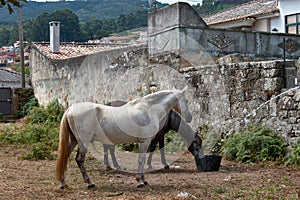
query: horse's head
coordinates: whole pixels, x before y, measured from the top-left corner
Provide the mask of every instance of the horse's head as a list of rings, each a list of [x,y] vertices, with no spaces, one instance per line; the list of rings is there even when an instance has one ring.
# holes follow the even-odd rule
[[[195,158],[195,160],[200,158],[204,156],[204,155],[202,147],[202,141],[198,134],[198,132],[195,132],[195,134],[194,138],[192,142],[188,148],[188,150],[192,153]]]
[[[192,120],[192,116],[190,112],[188,104],[188,100],[186,99],[185,92],[187,90],[187,86],[182,90],[180,90],[175,92],[178,102],[177,106],[176,104],[174,108],[184,119],[185,119],[187,123],[190,123]]]

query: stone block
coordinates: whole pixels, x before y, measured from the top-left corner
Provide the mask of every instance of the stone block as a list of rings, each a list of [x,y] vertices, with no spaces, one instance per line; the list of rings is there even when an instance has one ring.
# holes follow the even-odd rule
[[[243,56],[239,55],[241,54],[236,53],[234,54],[226,55],[226,56],[219,58],[218,62],[219,62],[220,65],[224,65],[234,63],[239,63],[244,62],[244,60]]]

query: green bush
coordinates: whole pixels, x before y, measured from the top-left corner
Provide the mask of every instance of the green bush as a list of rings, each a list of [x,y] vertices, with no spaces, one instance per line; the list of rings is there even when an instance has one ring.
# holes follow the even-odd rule
[[[31,98],[18,110],[16,114],[16,118],[22,118],[26,116],[29,112],[31,110],[35,107],[38,107],[38,100],[34,97]]]
[[[298,141],[298,142],[293,148],[287,155],[285,159],[285,164],[288,165],[293,165],[300,166],[300,141]]]
[[[165,147],[164,147],[166,152],[173,152],[186,151],[187,149],[186,145],[183,140],[180,134],[173,130],[170,130],[169,132],[165,134],[164,143],[165,141]]]
[[[221,149],[222,154],[229,160],[236,160],[240,162],[249,163],[253,162],[276,161],[282,162],[284,157],[286,154],[287,145],[285,141],[270,130],[259,126],[260,127],[251,128],[247,131],[234,134],[225,140],[223,145]]]
[[[139,144],[137,143],[127,143],[123,144],[120,144],[116,146],[122,150],[136,153],[139,152]]]
[[[4,115],[1,113],[0,114],[0,121],[4,121],[5,119]]]
[[[19,144],[23,145],[28,149],[28,153],[22,158],[35,160],[44,159],[54,159],[53,151],[57,150],[58,146],[59,130],[59,123],[63,115],[63,111],[57,100],[55,100],[45,107],[44,106],[34,107],[28,111],[28,115],[27,115],[23,124],[19,129],[18,126],[13,126],[6,129],[4,134],[0,135],[0,140],[7,143],[12,144]]]

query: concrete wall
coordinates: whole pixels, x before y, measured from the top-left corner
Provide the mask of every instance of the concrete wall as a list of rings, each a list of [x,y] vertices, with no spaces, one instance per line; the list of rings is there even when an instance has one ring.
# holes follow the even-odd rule
[[[283,43],[283,38],[290,41],[291,45],[287,46],[287,57],[297,59],[300,55],[300,36],[294,35],[275,34],[263,32],[240,31],[216,29],[210,29],[200,22],[204,23],[198,15],[194,14],[189,17],[189,21],[194,21],[199,22],[200,26],[192,26],[188,23],[180,23],[178,8],[184,8],[184,13],[195,13],[192,7],[185,3],[180,2],[164,8],[154,13],[149,15],[148,22],[149,28],[148,32],[149,36],[149,46],[151,46],[151,55],[168,51],[198,51],[200,54],[203,50],[213,56],[238,53],[251,58],[264,57],[264,59],[277,58],[283,58],[283,48],[279,47]],[[168,24],[166,26],[160,25],[166,23]]]

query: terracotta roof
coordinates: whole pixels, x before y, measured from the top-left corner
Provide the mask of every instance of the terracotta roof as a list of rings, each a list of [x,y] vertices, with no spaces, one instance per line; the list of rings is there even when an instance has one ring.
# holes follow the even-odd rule
[[[235,7],[209,16],[204,18],[204,21],[209,25],[232,21],[249,18],[254,17],[254,18],[258,16],[270,14],[277,12],[279,12],[279,10],[277,7],[277,1],[275,0],[255,0],[244,4],[241,4]]]
[[[0,69],[0,82],[21,82],[21,73],[15,71],[11,69],[1,68]],[[29,76],[27,74],[25,77],[26,81],[28,81],[29,80]]]
[[[48,58],[57,60],[64,59],[92,54],[94,53],[120,48],[124,48],[124,45],[110,45],[98,44],[78,43],[62,43],[60,46],[60,53],[53,53],[50,48],[50,44],[48,43],[32,43],[32,46],[37,49]]]

